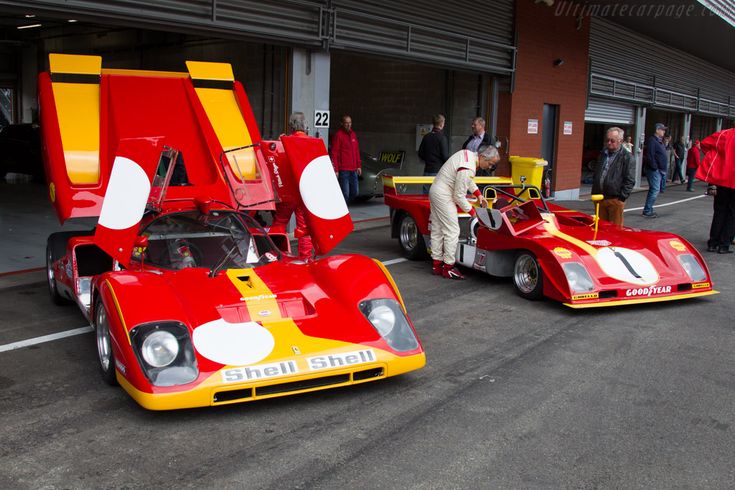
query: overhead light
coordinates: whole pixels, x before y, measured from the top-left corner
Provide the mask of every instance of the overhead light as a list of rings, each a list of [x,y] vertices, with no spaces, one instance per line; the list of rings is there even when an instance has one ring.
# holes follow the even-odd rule
[[[40,27],[43,25],[39,23],[38,24],[34,24],[19,26],[17,26],[17,29],[27,29]]]
[[[25,14],[24,17],[27,18],[34,18],[37,16],[34,14]]]
[[[78,21],[75,19],[68,19],[68,21],[66,22],[71,23],[75,23]]]

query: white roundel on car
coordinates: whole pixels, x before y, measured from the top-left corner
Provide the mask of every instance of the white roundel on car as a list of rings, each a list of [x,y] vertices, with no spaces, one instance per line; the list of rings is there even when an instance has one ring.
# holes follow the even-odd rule
[[[336,179],[331,161],[328,155],[322,155],[311,161],[304,169],[299,182],[299,190],[304,204],[310,213],[325,220],[332,220],[340,218],[348,214],[348,209]]]
[[[257,363],[265,358],[272,352],[275,345],[275,340],[272,334],[260,325],[254,322],[234,323],[228,323],[222,319],[218,319],[199,326],[193,331],[193,343],[197,351],[205,357],[220,364],[237,366]]]
[[[117,156],[114,161],[99,218],[99,224],[109,229],[120,230],[129,228],[137,224],[143,215],[150,191],[150,182],[144,170],[134,161],[124,157]]]
[[[640,253],[631,249],[616,247],[605,247],[599,249],[595,258],[601,268],[606,275],[618,280],[638,285],[648,285],[656,283],[659,279],[659,275],[652,263],[644,256]]]

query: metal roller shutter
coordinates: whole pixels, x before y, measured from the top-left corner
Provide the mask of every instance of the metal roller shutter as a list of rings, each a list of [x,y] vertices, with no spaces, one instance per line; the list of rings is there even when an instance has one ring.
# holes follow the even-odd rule
[[[634,124],[635,118],[635,111],[633,106],[628,105],[613,101],[593,98],[590,98],[588,106],[585,112],[585,121],[595,123],[604,123],[626,125],[630,125]]]
[[[590,38],[590,56],[591,60],[590,95],[626,100],[630,102],[683,111],[725,115],[735,110],[730,100],[735,94],[735,73],[718,67],[687,53],[666,46],[654,40],[606,20],[592,17]],[[611,56],[611,52],[617,52],[620,56]]]
[[[515,54],[514,42],[514,2],[510,0],[493,1],[492,8],[477,8],[482,4],[470,4],[456,0],[447,0],[440,2],[396,2],[389,0],[336,0],[332,3],[334,10],[334,32],[330,44],[333,48],[388,55],[405,59],[424,61],[487,72],[508,73],[513,71]],[[484,26],[481,31],[476,26]]]
[[[382,0],[159,0],[41,0],[33,3],[33,10],[43,14],[77,18],[89,21],[157,28],[232,37],[257,38],[317,47],[343,49],[391,56],[403,59],[432,62],[443,65],[495,73],[511,73],[515,64],[514,29],[514,0],[495,0],[490,9],[457,0],[420,4]],[[21,9],[29,9],[28,1],[0,0],[0,4]],[[478,32],[477,25],[484,27]]]
[[[323,39],[325,10],[323,1],[296,0],[102,0],[39,0],[30,5],[28,1],[13,1],[1,0],[0,4],[23,9],[31,8],[39,13],[100,22],[170,30],[192,29],[188,32],[213,34],[219,37],[257,37],[320,46]]]

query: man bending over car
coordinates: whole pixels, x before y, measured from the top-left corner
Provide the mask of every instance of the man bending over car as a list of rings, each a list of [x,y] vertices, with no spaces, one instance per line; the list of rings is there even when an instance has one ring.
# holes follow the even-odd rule
[[[429,193],[431,229],[431,245],[433,264],[433,274],[452,279],[465,279],[455,265],[455,257],[460,231],[458,219],[457,207],[474,217],[475,211],[467,199],[468,192],[476,196],[482,206],[487,207],[487,200],[482,196],[473,179],[478,168],[486,170],[495,165],[500,159],[497,149],[492,146],[481,146],[477,153],[467,150],[461,150],[450,157],[442,166],[433,182]]]

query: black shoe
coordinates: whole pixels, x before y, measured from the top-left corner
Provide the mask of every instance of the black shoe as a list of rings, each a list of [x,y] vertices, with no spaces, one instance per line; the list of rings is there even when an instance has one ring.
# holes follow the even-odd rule
[[[642,216],[646,218],[656,218],[659,216],[654,212],[653,212],[649,214],[643,213]]]
[[[692,189],[686,189],[686,192],[694,192],[694,190]]]
[[[732,251],[729,247],[720,247],[717,249],[717,253],[720,254],[728,254],[733,253],[733,249]]]
[[[719,247],[715,246],[708,245],[707,250],[709,252],[717,252]]]

